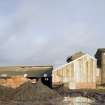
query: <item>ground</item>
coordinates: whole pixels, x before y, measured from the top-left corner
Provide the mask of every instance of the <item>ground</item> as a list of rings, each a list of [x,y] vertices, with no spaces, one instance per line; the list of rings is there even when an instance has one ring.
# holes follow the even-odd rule
[[[48,87],[41,83],[41,81],[37,82],[39,83],[33,84],[31,82],[27,82],[19,87],[15,89],[9,88],[2,86],[0,86],[0,105],[71,105],[73,104],[69,104],[71,103],[71,99],[69,102],[68,100],[68,103],[64,103],[64,98],[67,97],[71,98],[74,97],[86,97],[92,100],[94,100],[94,102],[88,105],[105,105],[105,88],[100,88],[93,90],[72,90],[64,89],[62,85],[61,87],[54,89],[52,89]],[[84,103],[83,105],[85,105]]]

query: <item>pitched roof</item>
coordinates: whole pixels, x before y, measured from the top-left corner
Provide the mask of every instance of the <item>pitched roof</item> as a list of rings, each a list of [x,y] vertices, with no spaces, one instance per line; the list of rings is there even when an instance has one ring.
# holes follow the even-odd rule
[[[96,59],[88,54],[86,53],[87,54],[84,53],[83,55],[79,56],[75,59],[71,61],[70,61],[67,63],[58,67],[53,70],[54,71],[61,70],[62,68],[67,66],[68,65],[73,63],[79,59],[81,59],[83,57],[87,56],[92,59],[96,62]],[[75,54],[76,54],[76,53],[75,52]]]
[[[75,53],[71,56],[67,57],[67,60],[66,60],[68,63],[72,61],[77,59],[82,56],[86,54],[84,53],[80,51],[80,52]]]

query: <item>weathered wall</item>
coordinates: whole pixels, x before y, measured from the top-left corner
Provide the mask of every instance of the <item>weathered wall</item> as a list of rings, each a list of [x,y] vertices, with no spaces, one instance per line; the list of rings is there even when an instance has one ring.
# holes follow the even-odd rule
[[[86,56],[81,57],[78,59],[69,63],[58,68],[54,70],[52,75],[53,77],[53,85],[58,85],[59,83],[62,84],[67,84],[68,82],[68,87],[71,89],[75,89],[90,88],[96,88],[96,60],[92,58],[88,55],[84,55]]]
[[[101,80],[102,84],[105,84],[105,53],[102,53],[102,57],[101,64],[101,71],[102,79],[101,77],[102,81]]]
[[[101,85],[102,81],[101,83],[101,70],[102,69],[98,68],[96,70],[96,81],[97,85]]]
[[[105,48],[99,48],[96,53],[95,56],[97,60],[97,65],[99,69],[100,67],[100,72],[101,80],[101,84],[99,85],[103,85],[104,84],[105,86]]]

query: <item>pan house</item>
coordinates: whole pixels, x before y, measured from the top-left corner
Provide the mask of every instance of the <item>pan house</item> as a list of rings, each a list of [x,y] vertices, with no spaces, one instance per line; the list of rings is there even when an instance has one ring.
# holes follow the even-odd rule
[[[80,52],[78,52],[76,53],[71,56],[67,58],[67,61],[68,63],[57,68],[53,70],[52,76],[52,80],[53,86],[57,86],[62,84],[66,87],[70,89],[86,89],[84,88],[88,89],[86,88],[91,89],[95,89],[96,87],[96,59],[93,57],[87,54]]]
[[[14,66],[4,67],[0,67],[0,85],[6,86],[9,87],[16,88],[23,84],[24,83],[28,81],[31,81],[32,83],[36,83],[39,79],[46,85],[50,87],[54,86],[52,87],[63,85],[68,88],[71,89],[95,89],[96,87],[96,85],[105,85],[105,48],[102,48],[98,49],[95,55],[95,58],[91,56],[88,54],[82,52],[78,52],[74,54],[71,56],[67,57],[66,62],[67,60],[67,63],[57,68],[53,69],[53,66],[47,65],[49,66]]]
[[[6,86],[9,87],[16,88],[23,84],[23,83],[28,81],[32,81],[32,83],[36,83],[38,79],[41,79],[43,83],[47,85],[51,85],[51,80],[52,82],[51,76],[53,67],[51,66],[11,66],[7,67],[0,67],[0,85]]]
[[[97,60],[97,84],[100,85],[105,85],[105,48],[99,48],[96,53],[95,56],[95,57]]]

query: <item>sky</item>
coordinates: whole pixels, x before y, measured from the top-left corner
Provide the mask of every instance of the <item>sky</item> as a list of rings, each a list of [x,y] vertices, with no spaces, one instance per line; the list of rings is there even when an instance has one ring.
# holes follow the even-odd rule
[[[21,65],[51,65],[55,66],[55,67],[63,64],[66,63],[66,58],[74,53],[78,51],[82,51],[86,53],[89,53],[92,57],[95,54],[97,49],[100,48],[104,48],[105,46],[105,0],[0,0],[0,66]]]

